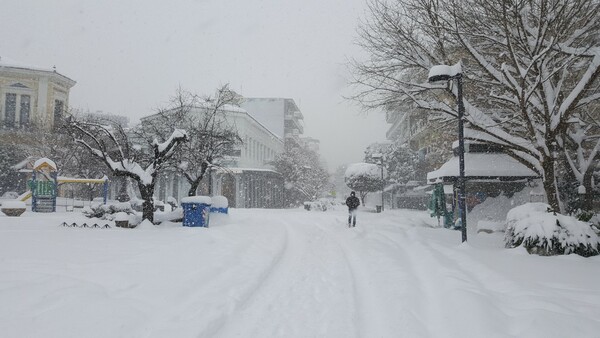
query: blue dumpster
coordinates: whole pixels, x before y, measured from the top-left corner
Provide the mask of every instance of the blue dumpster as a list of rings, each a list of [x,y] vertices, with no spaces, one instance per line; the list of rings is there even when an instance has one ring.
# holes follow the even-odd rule
[[[211,203],[211,198],[207,196],[192,196],[188,197],[182,198],[181,203],[183,210],[183,226],[196,227],[209,227],[209,215]]]
[[[226,197],[222,196],[213,196],[212,199],[212,203],[210,208],[210,212],[228,214],[228,201]]]

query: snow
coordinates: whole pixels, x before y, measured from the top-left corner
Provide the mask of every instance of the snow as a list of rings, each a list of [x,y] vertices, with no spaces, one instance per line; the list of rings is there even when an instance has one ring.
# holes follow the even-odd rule
[[[435,81],[447,80],[454,77],[459,74],[462,74],[462,70],[461,63],[459,62],[451,66],[445,65],[438,65],[431,67],[428,75],[428,79],[430,79],[430,82]]]
[[[228,201],[226,197],[224,196],[214,196],[211,198],[212,202],[211,206],[217,208],[227,208],[228,206]]]
[[[211,205],[212,201],[212,198],[209,196],[189,196],[181,199],[181,203],[198,203]]]
[[[26,203],[18,200],[3,200],[5,201],[0,201],[0,206],[3,208],[10,209],[8,208],[17,209],[22,209],[26,208]]]
[[[564,249],[566,254],[571,253],[569,248],[576,247],[581,245],[597,251],[600,244],[600,240],[597,234],[593,230],[589,223],[583,222],[569,216],[548,212],[550,206],[545,203],[529,203],[514,208],[509,211],[507,215],[507,238],[510,237],[511,242],[518,242],[523,241],[523,244],[534,243],[536,247],[547,248],[553,248],[555,244]]]
[[[175,129],[169,138],[165,141],[161,143],[159,143],[157,139],[153,139],[153,145],[157,145],[158,152],[162,153],[168,146],[172,144],[174,140],[179,139],[183,139],[187,138],[187,134],[185,130],[181,129]]]
[[[114,215],[114,220],[117,221],[128,221],[129,219],[129,217],[127,213],[125,212],[119,212]]]
[[[0,217],[0,328],[5,337],[400,337],[597,337],[600,324],[600,290],[597,285],[600,268],[600,257],[584,258],[576,255],[548,257],[527,254],[524,249],[504,249],[501,234],[470,234],[468,243],[460,244],[460,232],[435,227],[436,221],[423,211],[390,210],[377,214],[359,210],[357,228],[347,229],[345,210],[312,213],[302,210],[232,209],[228,217],[211,217],[211,228],[188,228],[166,221],[164,226],[141,225],[134,229],[91,229],[60,227],[61,222],[90,222],[79,213],[25,214],[19,218]]]
[[[349,165],[345,172],[345,178],[349,178],[357,176],[365,176],[380,177],[380,168],[376,164],[366,163],[355,163]]]
[[[539,176],[529,168],[508,155],[497,153],[464,153],[465,163],[465,177],[508,177],[512,176],[519,177],[529,177],[534,178]],[[427,173],[427,181],[434,182],[443,177],[458,177],[459,173],[459,157],[454,156],[437,170]]]
[[[49,165],[52,169],[56,171],[57,170],[57,166],[54,161],[51,160],[47,158],[44,157],[39,159],[34,162],[33,168],[36,169],[41,165],[42,165],[45,163]]]

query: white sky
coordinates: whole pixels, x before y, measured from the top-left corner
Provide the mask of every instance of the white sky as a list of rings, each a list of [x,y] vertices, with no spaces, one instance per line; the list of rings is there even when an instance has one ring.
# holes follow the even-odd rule
[[[295,99],[305,117],[305,135],[321,139],[321,153],[331,169],[341,164],[362,161],[364,148],[370,143],[385,140],[386,125],[384,115],[379,113],[362,113],[356,105],[341,96],[348,93],[346,59],[361,52],[354,44],[358,19],[364,13],[364,0],[214,0],[146,1],[19,0],[4,2],[0,14],[0,55],[25,63],[46,67],[56,66],[59,72],[77,81],[70,95],[71,107],[98,110],[128,116],[132,121],[149,113],[169,99],[178,86],[200,94],[209,94],[219,85],[229,82],[233,89],[248,97],[289,97]]]

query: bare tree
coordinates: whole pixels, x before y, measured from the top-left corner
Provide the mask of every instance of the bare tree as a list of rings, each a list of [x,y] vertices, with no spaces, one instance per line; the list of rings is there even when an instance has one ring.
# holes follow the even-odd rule
[[[114,176],[124,176],[133,179],[137,184],[141,196],[143,200],[143,218],[153,222],[154,218],[154,206],[153,197],[156,178],[159,172],[163,170],[168,161],[172,157],[179,146],[187,140],[187,133],[180,129],[175,129],[168,138],[161,141],[155,138],[150,143],[140,144],[140,140],[129,134],[119,125],[109,126],[96,123],[77,121],[71,117],[65,126],[75,141],[104,163]]]
[[[143,120],[145,138],[163,134],[165,129],[178,128],[185,128],[188,135],[188,141],[181,146],[181,150],[171,159],[171,167],[185,178],[190,185],[188,196],[194,196],[201,182],[211,167],[220,167],[242,142],[236,128],[227,118],[226,113],[238,110],[241,97],[230,89],[227,84],[218,88],[214,95],[201,98],[194,94],[179,89],[167,108],[159,109],[159,113]]]
[[[431,90],[441,86],[424,83],[428,71],[433,65],[463,62],[463,74],[465,78],[466,114],[465,118],[474,133],[466,133],[471,139],[494,143],[505,148],[507,153],[530,167],[541,175],[549,203],[556,211],[561,209],[555,174],[556,153],[565,151],[567,132],[569,128],[587,132],[586,128],[577,128],[572,124],[573,118],[600,100],[598,90],[598,77],[600,73],[600,2],[585,0],[506,0],[498,1],[476,0],[457,0],[448,2],[439,0],[370,0],[370,17],[359,28],[360,44],[370,55],[370,60],[354,62],[356,78],[354,82],[362,89],[355,97],[367,107],[403,107],[422,108],[451,117],[457,116],[452,98],[457,96],[457,89],[450,86],[446,92],[449,96],[434,97]],[[597,158],[596,143],[588,142],[588,160],[580,161],[581,173],[593,170],[590,160]]]

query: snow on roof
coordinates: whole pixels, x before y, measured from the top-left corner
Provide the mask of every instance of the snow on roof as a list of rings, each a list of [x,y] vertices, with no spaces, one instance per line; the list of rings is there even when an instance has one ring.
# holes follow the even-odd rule
[[[34,165],[33,166],[34,169],[39,169],[39,168],[44,166],[45,165],[50,166],[53,170],[57,170],[57,166],[56,166],[55,162],[47,158],[43,157],[35,161]]]
[[[532,170],[508,155],[500,153],[465,153],[465,177],[537,177],[539,176]],[[429,183],[435,183],[431,181],[445,177],[458,177],[459,173],[459,158],[454,156],[437,170],[428,173],[427,178]]]
[[[345,177],[348,178],[356,176],[374,176],[379,177],[380,173],[380,169],[376,164],[368,163],[355,163],[349,165],[345,173]]]

